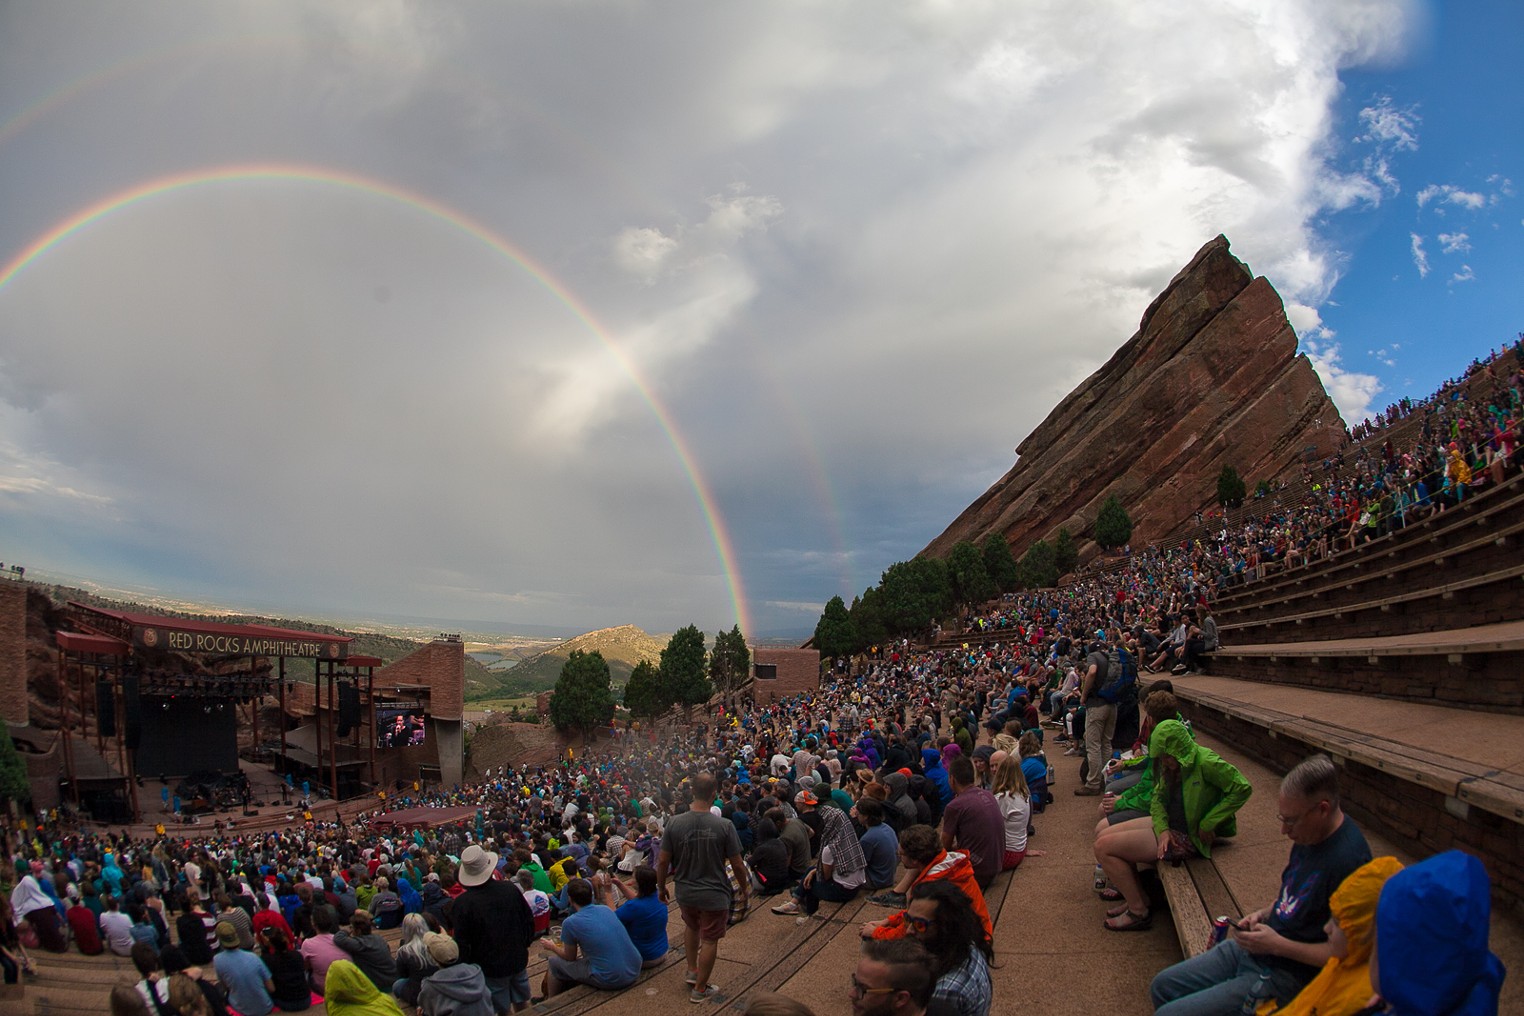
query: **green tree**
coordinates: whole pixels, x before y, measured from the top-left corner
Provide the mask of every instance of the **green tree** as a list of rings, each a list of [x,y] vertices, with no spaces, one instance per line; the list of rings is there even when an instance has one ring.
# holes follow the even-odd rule
[[[1236,509],[1242,504],[1246,496],[1247,492],[1245,483],[1233,466],[1225,464],[1217,480],[1217,501],[1224,507]]]
[[[750,670],[751,654],[738,624],[729,632],[717,632],[709,661],[709,676],[714,687],[722,693],[728,693],[737,689],[745,682]]]
[[[560,731],[579,730],[586,741],[594,729],[608,724],[613,715],[615,703],[611,686],[610,670],[600,651],[573,650],[564,664],[556,683],[549,710],[552,724]]]
[[[1132,520],[1116,496],[1110,494],[1102,504],[1094,527],[1094,537],[1097,544],[1106,549],[1120,548],[1129,542],[1133,528]]]
[[[831,598],[825,606],[814,633],[815,648],[826,658],[848,655],[857,649],[855,626],[842,597],[838,595]]]
[[[643,658],[634,667],[624,690],[624,704],[634,716],[649,719],[666,711],[673,702],[664,696],[660,672],[655,664]]]
[[[695,626],[690,625],[676,631],[661,653],[659,666],[664,696],[687,707],[706,701],[712,692],[706,673],[706,655],[704,634]]]
[[[965,540],[955,544],[949,555],[947,565],[957,602],[974,605],[981,604],[993,598],[998,591],[987,570],[980,549],[971,541]]]
[[[987,573],[1000,592],[1010,592],[1019,587],[1019,572],[1016,560],[1011,552],[1009,543],[1001,533],[992,533],[987,536],[982,545],[982,552]]]
[[[0,726],[0,797],[19,807],[25,806],[31,800],[30,787],[25,764],[12,739],[4,729]]]
[[[1056,571],[1061,576],[1073,572],[1077,566],[1079,557],[1077,548],[1072,537],[1067,528],[1060,528],[1054,547]]]
[[[1059,574],[1056,562],[1056,555],[1053,545],[1044,540],[1039,540],[1028,548],[1021,561],[1020,570],[1023,587],[1031,589],[1049,588],[1056,585]]]
[[[848,614],[854,639],[850,652],[863,652],[873,646],[888,642],[889,634],[883,611],[883,594],[878,587],[868,587],[861,596],[855,598]]]
[[[921,557],[893,564],[883,573],[881,584],[883,617],[890,634],[912,634],[921,632],[934,620],[950,610],[953,604],[952,587],[946,562],[936,558]]]

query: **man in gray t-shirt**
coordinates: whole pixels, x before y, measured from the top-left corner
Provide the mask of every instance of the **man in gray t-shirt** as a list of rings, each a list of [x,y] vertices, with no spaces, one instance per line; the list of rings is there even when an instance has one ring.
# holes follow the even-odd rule
[[[744,908],[749,892],[749,876],[741,855],[741,846],[734,824],[711,811],[718,785],[712,773],[700,773],[693,779],[690,809],[667,822],[656,869],[661,901],[671,901],[668,878],[670,872],[676,885],[676,897],[685,927],[685,949],[691,1002],[709,1001],[719,994],[719,987],[707,982],[716,961],[718,941],[723,938],[728,924],[733,890],[725,869],[728,861]]]

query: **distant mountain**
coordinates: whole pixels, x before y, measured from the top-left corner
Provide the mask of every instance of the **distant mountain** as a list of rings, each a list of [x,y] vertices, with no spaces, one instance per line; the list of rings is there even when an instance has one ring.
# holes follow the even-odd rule
[[[616,688],[625,684],[636,664],[644,658],[656,664],[667,639],[649,635],[637,626],[623,625],[586,633],[560,643],[527,659],[500,675],[493,673],[498,679],[491,695],[519,695],[548,690],[554,686],[566,661],[573,651],[600,652],[609,665],[613,684]]]

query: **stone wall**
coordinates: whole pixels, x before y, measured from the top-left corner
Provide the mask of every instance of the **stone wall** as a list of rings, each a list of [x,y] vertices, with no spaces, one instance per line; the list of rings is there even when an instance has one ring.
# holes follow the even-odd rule
[[[752,651],[753,671],[752,695],[757,703],[764,704],[806,691],[818,690],[820,673],[820,653],[813,649],[800,649],[755,647]],[[768,667],[774,668],[775,677],[761,677],[758,672],[768,673]]]
[[[0,719],[22,727],[30,722],[30,713],[27,683],[27,586],[21,581],[0,577]]]

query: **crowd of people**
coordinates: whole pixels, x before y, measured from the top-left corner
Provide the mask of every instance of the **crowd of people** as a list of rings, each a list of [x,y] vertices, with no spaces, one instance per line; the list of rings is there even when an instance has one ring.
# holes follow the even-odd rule
[[[1376,531],[1465,495],[1480,470],[1496,483],[1518,454],[1512,435],[1518,373],[1488,390],[1457,386],[1403,411],[1426,414],[1415,444],[1363,449],[1319,479],[1301,506],[1274,509],[1209,539],[1135,552],[1123,568],[1092,574],[1065,588],[1016,595],[966,620],[1002,637],[952,648],[921,648],[903,640],[855,660],[831,661],[817,690],[774,702],[719,702],[691,717],[683,737],[623,736],[609,749],[541,766],[503,767],[475,784],[406,793],[388,806],[473,806],[471,820],[402,834],[371,827],[368,816],[255,835],[219,829],[212,836],[88,834],[44,820],[3,830],[15,881],[0,917],[0,965],[12,983],[31,965],[28,949],[129,955],[143,979],[110,998],[113,1013],[296,1012],[324,1002],[330,1012],[509,1013],[578,984],[620,991],[676,951],[666,934],[669,901],[682,917],[686,995],[697,1005],[724,997],[712,974],[728,928],[758,910],[802,920],[862,894],[884,914],[860,925],[864,946],[849,986],[855,1014],[935,1012],[987,1016],[995,999],[990,969],[1000,952],[984,896],[998,874],[1022,865],[1051,790],[1050,742],[1084,756],[1076,795],[1097,798],[1095,892],[1110,904],[1103,926],[1117,932],[1147,929],[1153,917],[1137,869],[1210,854],[1214,843],[1236,834],[1235,816],[1253,790],[1236,768],[1196,741],[1165,676],[1138,690],[1147,673],[1186,674],[1203,666],[1218,642],[1210,601],[1232,586],[1314,558],[1357,508],[1376,503]],[[1277,901],[1240,921],[1220,947],[1158,975],[1150,990],[1161,1013],[1233,1012],[1248,999],[1324,1013],[1345,1009],[1297,1007],[1300,994],[1336,980],[1350,998],[1364,948],[1391,923],[1394,955],[1421,931],[1384,915],[1434,903],[1442,890],[1476,913],[1475,868],[1465,884],[1371,858],[1362,835],[1341,810],[1331,762],[1316,758],[1293,770],[1280,789],[1281,826],[1293,845]],[[1453,1006],[1461,985],[1427,1008],[1405,1002],[1402,969],[1386,968],[1379,983],[1393,1013],[1481,1011]],[[1457,451],[1472,472],[1412,503],[1402,492],[1446,472]],[[1501,981],[1483,941],[1467,953],[1480,991]],[[532,949],[546,954],[546,972],[533,987],[526,976]],[[758,1011],[809,1011],[771,995]],[[401,928],[396,951],[378,932]]]

